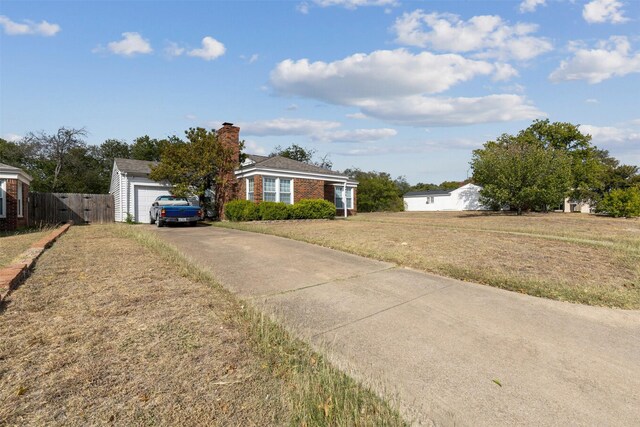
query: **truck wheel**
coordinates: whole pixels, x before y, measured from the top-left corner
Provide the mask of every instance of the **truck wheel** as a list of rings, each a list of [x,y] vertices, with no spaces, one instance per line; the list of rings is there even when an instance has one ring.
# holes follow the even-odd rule
[[[149,224],[154,224],[156,221],[152,216],[150,213],[149,218]]]
[[[192,221],[188,223],[190,224],[189,225],[192,227],[198,226],[197,225],[197,221]]]
[[[159,219],[157,219],[156,222],[156,226],[159,228],[164,226],[163,222]]]

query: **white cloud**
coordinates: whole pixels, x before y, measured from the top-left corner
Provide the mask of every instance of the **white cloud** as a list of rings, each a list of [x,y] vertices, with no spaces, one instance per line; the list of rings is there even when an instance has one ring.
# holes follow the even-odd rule
[[[312,135],[312,139],[315,141],[330,142],[371,142],[389,138],[397,135],[397,131],[395,129],[385,128],[380,128],[378,129],[365,129],[343,130],[324,132],[317,135]]]
[[[250,140],[245,140],[245,151],[251,154],[260,155],[267,155],[267,150],[263,147],[259,145],[254,141]]]
[[[597,104],[598,102],[598,100],[594,98],[589,98],[585,100],[585,103],[593,104]]]
[[[309,12],[309,4],[306,2],[302,2],[296,6],[296,10],[305,15],[307,15]]]
[[[640,130],[627,127],[620,128],[618,127],[604,126],[604,127],[589,125],[580,125],[579,128],[580,132],[584,134],[588,134],[592,136],[592,142],[596,145],[602,144],[604,146],[614,144],[640,143]]]
[[[439,93],[447,90],[456,84],[470,80],[479,75],[495,75],[500,78],[514,74],[507,67],[497,66],[485,61],[471,60],[455,54],[436,55],[429,52],[414,54],[402,49],[392,51],[384,50],[366,54],[355,54],[344,59],[328,63],[320,61],[310,63],[307,59],[295,60],[288,59],[279,63],[271,73],[270,80],[272,86],[278,92],[285,95],[295,95],[313,98],[336,104],[353,105],[372,97],[385,99],[422,93]]]
[[[111,42],[107,44],[107,50],[114,54],[126,56],[133,56],[137,54],[148,54],[154,51],[153,50],[148,40],[143,39],[139,33],[135,32],[122,32],[123,39],[119,41]],[[93,50],[95,52],[99,52],[105,50],[100,46]]]
[[[296,135],[309,135],[320,134],[328,130],[342,126],[339,122],[302,119],[282,118],[277,119],[251,122],[238,124],[244,134],[258,136],[273,136]]]
[[[299,109],[299,107],[298,105],[294,103],[295,104],[291,104],[288,106],[286,108],[287,111],[295,111]]]
[[[426,126],[449,126],[468,125],[482,123],[527,120],[543,117],[544,113],[528,103],[524,96],[508,94],[500,94],[481,97],[464,97],[452,98],[420,96],[411,96],[390,100],[384,100],[370,101],[361,105],[362,112],[367,115],[393,123],[405,125]]]
[[[592,84],[599,83],[610,78],[624,76],[628,74],[640,72],[640,52],[631,52],[631,46],[626,36],[612,36],[607,40],[598,42],[595,49],[588,49],[575,44],[569,46],[574,52],[573,57],[562,61],[559,67],[551,73],[549,77],[551,81],[555,82],[571,80],[585,80]]]
[[[521,13],[534,12],[537,8],[538,6],[542,6],[546,5],[546,0],[523,0],[520,4],[519,9]]]
[[[499,16],[493,15],[474,16],[467,21],[461,20],[459,16],[454,14],[424,13],[421,9],[410,13],[406,13],[397,19],[393,27],[396,34],[396,42],[405,45],[434,49],[439,51],[472,53],[478,58],[491,58],[525,60],[531,59],[552,49],[552,44],[545,38],[531,36],[538,30],[537,24],[519,23],[512,26],[504,22]]]
[[[365,119],[368,117],[361,112],[356,112],[358,113],[354,113],[348,114],[346,116],[347,118],[356,119]]]
[[[259,55],[257,54],[252,54],[248,61],[250,64],[254,63],[259,59]]]
[[[450,98],[429,96],[447,90],[458,83],[470,80],[479,75],[492,75],[496,78],[506,78],[515,74],[515,70],[507,64],[492,64],[484,61],[470,60],[454,54],[436,55],[429,52],[413,54],[402,49],[393,51],[377,51],[370,54],[357,54],[332,63],[286,60],[277,65],[271,74],[271,85],[279,94],[306,97],[334,104],[360,108],[360,115],[351,117],[374,117],[393,123],[422,126],[448,126],[503,121],[530,119],[544,116],[541,112],[529,104],[523,96],[506,94],[472,98]]]
[[[12,133],[8,133],[4,135],[3,138],[4,139],[9,142],[16,142],[20,141],[23,137],[20,135]]]
[[[344,7],[348,9],[355,9],[359,7],[370,6],[385,6],[383,7],[394,6],[398,4],[397,0],[314,0],[315,4],[322,7],[339,6]]]
[[[223,55],[226,51],[225,45],[212,37],[207,36],[202,39],[202,48],[194,49],[187,52],[187,55],[201,58],[208,61],[213,60]]]
[[[308,136],[312,141],[323,142],[370,142],[382,140],[397,135],[397,130],[388,128],[343,130],[337,128],[342,127],[340,122],[303,119],[277,118],[276,119],[241,123],[239,125],[243,134],[255,136]]]
[[[170,57],[175,57],[180,56],[185,53],[185,48],[174,42],[168,42],[167,45],[164,50],[165,54]]]
[[[61,29],[59,25],[50,23],[44,20],[39,23],[36,23],[29,20],[24,20],[23,23],[16,23],[6,16],[0,14],[0,24],[4,29],[4,33],[8,35],[39,35],[47,37],[53,36],[58,33]]]
[[[584,5],[582,14],[584,19],[589,23],[614,23],[612,24],[622,23],[629,20],[625,17],[622,9],[623,3],[617,0],[594,0]]]

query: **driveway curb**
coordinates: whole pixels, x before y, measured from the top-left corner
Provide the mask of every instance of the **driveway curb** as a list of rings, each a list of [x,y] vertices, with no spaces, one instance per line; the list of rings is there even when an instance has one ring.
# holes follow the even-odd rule
[[[32,244],[30,248],[17,257],[12,264],[4,268],[0,269],[0,302],[1,302],[28,276],[36,261],[44,251],[48,248],[63,234],[71,227],[72,223],[68,223],[53,231],[43,238]]]

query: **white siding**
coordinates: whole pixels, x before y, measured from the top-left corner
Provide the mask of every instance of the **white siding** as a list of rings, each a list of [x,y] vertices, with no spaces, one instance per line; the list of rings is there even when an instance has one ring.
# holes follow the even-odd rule
[[[114,218],[116,222],[121,222],[122,220],[121,192],[122,180],[120,172],[115,166],[114,162],[114,167],[112,171],[112,176],[111,181],[110,188],[109,192],[113,195],[114,199],[114,208],[115,218]]]
[[[405,211],[453,211],[476,210],[482,210],[487,209],[479,203],[479,192],[482,187],[472,184],[467,184],[445,195],[436,195],[412,197],[404,197]],[[427,203],[428,197],[433,197],[433,203]]]

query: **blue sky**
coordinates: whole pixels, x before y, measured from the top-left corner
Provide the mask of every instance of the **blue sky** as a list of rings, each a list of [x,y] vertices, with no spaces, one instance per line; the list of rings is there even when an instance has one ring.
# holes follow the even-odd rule
[[[635,0],[414,1],[380,0],[232,1],[0,1],[0,137],[14,141],[30,131],[54,132],[59,126],[86,127],[90,144],[99,144],[109,137],[129,141],[146,134],[159,138],[183,132],[194,125],[217,129],[225,120],[240,126],[247,153],[266,154],[277,145],[296,143],[330,156],[336,170],[352,167],[406,176],[410,183],[466,179],[472,150],[505,132],[514,133],[540,118],[579,124],[598,147],[605,148],[624,163],[640,165],[640,2]]]

